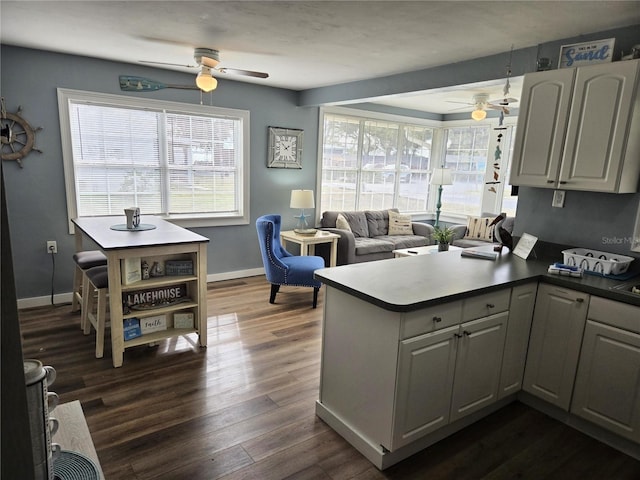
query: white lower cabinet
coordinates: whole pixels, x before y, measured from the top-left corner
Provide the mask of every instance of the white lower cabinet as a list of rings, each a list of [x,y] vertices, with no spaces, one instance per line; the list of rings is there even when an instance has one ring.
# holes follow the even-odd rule
[[[538,290],[530,338],[523,384],[524,390],[550,403],[567,411],[569,410],[589,301],[589,295],[581,292],[542,283]]]
[[[395,423],[392,449],[400,447],[449,423],[449,417],[456,358],[458,325],[403,341],[400,347],[399,357],[398,392],[395,409]]]
[[[481,409],[497,400],[505,337],[509,312],[505,311],[485,318],[461,324],[458,336],[458,348],[456,360],[450,420],[452,422]]]
[[[533,314],[535,305],[538,282],[534,282],[513,287],[509,309],[509,317],[505,342],[498,398],[502,398],[508,395],[516,393],[521,390],[524,372]]]
[[[401,447],[456,420],[481,409],[497,400],[504,344],[509,313],[505,311],[493,315],[404,340],[400,344],[393,436],[391,451]],[[508,305],[508,290],[500,293],[507,296],[506,309]]]
[[[595,308],[590,309],[589,317],[599,317],[598,312],[603,312],[607,324],[589,319],[586,326],[571,409],[572,413],[632,441],[640,442],[640,307],[636,307],[598,298],[592,298]]]

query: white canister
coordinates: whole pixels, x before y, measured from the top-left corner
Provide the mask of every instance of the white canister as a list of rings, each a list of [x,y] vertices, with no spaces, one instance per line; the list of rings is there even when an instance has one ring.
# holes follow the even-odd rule
[[[43,366],[39,360],[27,359],[24,364],[27,404],[29,416],[35,476],[37,480],[54,480],[53,459],[51,441],[51,428],[57,429],[57,421],[50,421],[49,413],[55,409],[59,400],[57,394],[48,391],[48,386],[55,382],[56,372],[52,366]],[[56,447],[56,457],[60,451],[59,446]]]

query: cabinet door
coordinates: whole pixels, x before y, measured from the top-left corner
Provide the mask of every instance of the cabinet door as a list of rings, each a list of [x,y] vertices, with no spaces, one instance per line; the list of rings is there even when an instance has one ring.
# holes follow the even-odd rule
[[[456,326],[403,341],[400,346],[400,360],[398,376],[397,398],[395,408],[392,451],[449,423],[449,413],[454,372],[457,342],[455,335],[460,327]]]
[[[586,327],[575,388],[571,412],[633,441],[640,442],[640,335],[589,320]]]
[[[451,411],[451,422],[483,408],[497,400],[500,375],[507,325],[508,312],[502,312],[485,318],[461,324],[458,342],[458,352],[456,362]]]
[[[569,409],[588,305],[589,295],[571,290],[545,284],[541,284],[538,289],[526,364],[523,389],[565,410]]]
[[[574,91],[560,173],[560,182],[561,188],[608,192],[617,192],[624,160],[629,124],[633,111],[635,90],[637,83],[638,62],[632,61],[577,68]],[[638,179],[637,174],[632,183],[632,188],[625,193],[636,192]]]
[[[518,119],[518,127],[515,141],[510,181],[512,185],[523,185],[539,187],[556,188],[563,148],[571,99],[573,79],[576,69],[562,69],[525,75]]]
[[[513,287],[509,311],[509,315],[502,366],[498,398],[520,391],[522,387],[522,382],[524,371],[531,326],[535,303],[538,282]]]

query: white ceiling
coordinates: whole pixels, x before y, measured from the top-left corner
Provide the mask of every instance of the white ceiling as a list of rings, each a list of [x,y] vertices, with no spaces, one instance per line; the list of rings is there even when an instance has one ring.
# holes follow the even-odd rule
[[[7,44],[131,63],[141,60],[193,64],[192,53],[195,46],[219,49],[222,66],[268,72],[271,76],[264,80],[229,75],[225,78],[297,90],[302,90],[418,70],[506,52],[513,46],[515,50],[565,38],[640,23],[640,1],[245,1],[21,1],[1,0],[0,5],[0,41]],[[377,103],[447,114],[457,107],[452,101],[470,102],[474,93],[487,92],[492,98],[501,96],[503,80],[461,88],[386,99]],[[513,79],[511,96],[519,95],[519,80]],[[158,67],[194,72],[182,67]]]

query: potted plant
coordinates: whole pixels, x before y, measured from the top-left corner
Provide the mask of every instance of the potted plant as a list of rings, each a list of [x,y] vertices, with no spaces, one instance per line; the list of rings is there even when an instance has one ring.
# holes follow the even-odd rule
[[[438,251],[448,251],[450,242],[453,240],[454,232],[453,228],[445,227],[436,226],[434,229],[433,237],[438,243]]]

